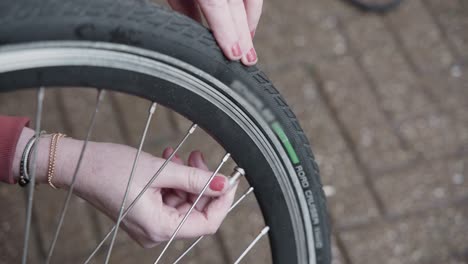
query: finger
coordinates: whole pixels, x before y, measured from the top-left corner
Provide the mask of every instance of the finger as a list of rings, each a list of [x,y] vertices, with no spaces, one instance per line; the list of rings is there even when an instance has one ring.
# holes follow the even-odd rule
[[[195,167],[206,171],[209,171],[208,166],[207,166],[203,156],[202,152],[198,151],[192,151],[190,155],[189,154],[188,162],[189,166]],[[210,200],[210,198],[208,197],[202,197],[197,204],[195,208],[199,211],[205,210],[204,209],[206,205]],[[189,198],[189,199],[192,203],[194,202],[197,196],[192,194]]]
[[[173,152],[175,150],[171,147],[166,147],[163,152],[163,155],[161,156],[165,159],[168,159]],[[181,159],[179,155],[175,154],[171,161],[181,165],[184,165],[184,163],[182,159]]]
[[[250,31],[248,24],[246,11],[243,0],[230,0],[229,3],[231,14],[233,18],[239,38],[240,45],[243,52],[243,56],[241,59],[242,63],[246,65],[254,65],[257,61],[257,56],[254,48]]]
[[[187,201],[188,194],[186,192],[179,190],[173,190],[174,194],[181,198],[177,200],[177,197],[173,198],[168,198],[167,203],[167,205],[176,205]],[[163,158],[168,159],[171,154],[173,153],[174,149],[170,147],[168,147],[164,149],[163,154]],[[172,159],[173,163],[174,162],[181,165],[184,165],[184,162],[176,153]]]
[[[228,4],[227,0],[197,0],[201,10],[205,17],[207,21],[209,26],[213,32],[215,38],[226,57],[232,60],[237,60],[242,57],[242,53],[236,28],[230,12],[230,8]]]
[[[213,199],[207,206],[206,212],[192,211],[192,212],[187,219],[186,223],[182,227],[179,232],[177,236],[179,238],[192,238],[198,236],[210,234],[214,234],[218,229],[222,223],[227,214],[230,207],[232,205],[237,187],[237,183],[224,195]],[[184,212],[186,212],[187,208],[186,206],[182,206],[179,208],[181,215],[180,219],[185,215]]]
[[[191,18],[200,23],[202,22],[201,17],[201,15],[198,7],[195,1],[193,0],[168,0],[168,2],[172,9],[186,15]]]
[[[247,16],[248,25],[250,32],[252,40],[253,39],[261,16],[263,4],[263,0],[244,0],[244,3]]]
[[[203,153],[199,151],[192,151],[189,156],[188,161],[189,166],[195,167],[206,171],[209,171],[209,169],[204,159]]]
[[[199,194],[201,192],[213,173],[198,168],[185,166],[174,163],[168,163],[166,168],[155,182],[155,187],[177,189],[185,191],[194,194]],[[204,194],[208,196],[220,196],[229,188],[227,178],[221,174],[217,174],[210,183]]]
[[[167,191],[163,196],[163,201],[165,205],[171,207],[176,208],[181,205],[185,203],[187,203],[187,197],[186,195],[182,196],[179,194],[170,189],[166,189]],[[184,194],[186,194],[185,191]]]
[[[198,195],[193,194],[187,199],[188,196],[186,192],[179,190],[173,190],[172,193],[168,193],[167,195],[164,195],[164,201],[167,206],[175,207],[179,206],[183,203],[187,202],[187,200],[193,203],[196,199]],[[209,170],[207,166],[204,161],[201,151],[194,151],[190,153],[189,159],[189,166],[195,167],[201,169],[208,171]],[[200,211],[204,209],[206,204],[209,202],[209,198],[205,197],[200,199],[195,208]],[[163,154],[163,158],[167,159],[173,152],[172,148],[169,147],[164,150]],[[183,165],[183,161],[179,158],[175,159],[176,157],[175,155],[173,159],[176,163]]]

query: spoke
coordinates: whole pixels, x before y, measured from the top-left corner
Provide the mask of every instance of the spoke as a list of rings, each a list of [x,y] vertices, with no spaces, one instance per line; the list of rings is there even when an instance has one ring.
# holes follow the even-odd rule
[[[176,264],[194,248],[205,236],[201,236],[188,247],[173,263],[174,264]],[[255,188],[251,187],[240,197],[239,197],[237,201],[229,208],[228,213],[232,211],[236,206],[246,198],[254,189]]]
[[[81,151],[79,157],[72,179],[60,216],[59,221],[57,227],[55,231],[54,237],[49,249],[48,255],[45,263],[50,263],[51,258],[62,227],[63,223],[69,204],[76,180],[78,172],[80,168],[87,145],[93,129],[94,127],[97,114],[99,112],[99,108],[103,99],[105,92],[104,90],[99,90],[97,101],[95,106],[95,110],[92,115],[90,123],[87,131],[85,140],[83,143]]]
[[[237,207],[239,203],[243,201],[254,189],[255,188],[251,187],[240,197],[239,198],[229,209],[228,212],[229,214],[233,209]]]
[[[213,179],[219,171],[225,162],[229,159],[230,155],[231,154],[227,153],[225,155],[217,167],[208,180],[200,193],[197,197],[193,204],[183,218],[172,235],[170,239],[167,243],[155,262],[153,264],[157,264],[162,258],[164,254],[167,250],[171,244],[177,234],[178,233],[190,214],[192,212],[196,205],[202,197],[204,193]]]
[[[153,102],[150,108],[146,122],[146,123],[139,145],[132,167],[128,182],[120,208],[118,217],[115,226],[115,231],[113,232],[113,236],[106,256],[105,263],[106,264],[108,263],[110,258],[113,247],[119,228],[120,223],[122,219],[123,211],[125,206],[125,202],[127,198],[130,187],[131,189],[131,185],[136,169],[137,165],[143,146],[150,123],[153,115],[156,109],[157,104]]]
[[[242,253],[234,263],[234,264],[238,264],[242,260],[261,238],[269,232],[269,227],[267,226],[262,229],[262,230],[257,236],[249,245]]]
[[[122,221],[126,216],[136,203],[142,196],[145,192],[157,178],[163,170],[172,159],[181,147],[195,130],[198,126],[196,124],[192,124],[182,140],[181,140],[177,146],[168,158],[161,166],[142,190],[124,212],[121,218]],[[116,228],[115,224],[110,231],[106,235],[102,240],[96,247],[84,263],[86,264],[90,262],[91,259],[95,256],[98,251]]]
[[[38,91],[37,98],[37,105],[35,121],[35,136],[36,140],[33,147],[32,160],[31,176],[28,188],[28,199],[26,215],[25,231],[24,238],[24,242],[22,258],[22,264],[26,264],[27,260],[29,244],[30,230],[31,226],[32,210],[34,198],[35,181],[37,153],[37,150],[40,137],[41,121],[43,108],[44,94],[44,87],[40,87]]]

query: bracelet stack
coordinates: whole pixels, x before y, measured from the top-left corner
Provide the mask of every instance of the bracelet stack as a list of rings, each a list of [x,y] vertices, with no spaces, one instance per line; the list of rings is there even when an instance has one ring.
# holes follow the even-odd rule
[[[18,181],[19,185],[23,187],[27,185],[30,181],[29,169],[30,165],[31,153],[38,140],[38,137],[34,135],[27,143],[24,149],[20,163],[20,176]],[[67,136],[64,134],[59,133],[55,133],[51,135],[51,139],[49,153],[49,157],[47,173],[47,179],[48,183],[52,188],[57,189],[57,187],[52,183],[53,177],[55,173],[56,162],[58,142],[62,138]],[[41,132],[39,137],[45,132]]]

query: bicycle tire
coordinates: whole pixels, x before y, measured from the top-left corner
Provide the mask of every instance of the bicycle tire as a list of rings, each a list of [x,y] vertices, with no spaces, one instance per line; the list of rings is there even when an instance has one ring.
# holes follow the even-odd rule
[[[95,62],[85,65],[39,65],[31,68],[15,69],[2,62],[7,68],[0,68],[0,92],[43,86],[76,86],[112,89],[136,95],[164,104],[199,124],[237,158],[236,162],[257,177],[247,179],[259,191],[255,193],[266,221],[272,228],[269,235],[274,263],[326,264],[331,262],[329,230],[324,193],[319,178],[319,170],[307,139],[292,111],[264,73],[255,67],[246,67],[237,62],[228,61],[222,54],[209,30],[183,15],[145,1],[107,0],[86,1],[82,0],[46,0],[39,2],[28,0],[0,3],[0,55],[33,47],[53,47],[65,49],[82,45],[90,49],[94,47],[104,51],[126,54],[164,63],[173,69],[206,83],[234,107],[260,131],[258,137],[265,137],[274,150],[270,155],[280,158],[280,163],[274,165],[286,171],[287,181],[281,182],[278,170],[274,171],[265,155],[257,149],[258,145],[233,118],[225,114],[215,103],[200,95],[164,80],[126,69],[104,67]],[[284,213],[291,209],[288,201],[299,208],[298,215]],[[295,222],[303,224],[302,234],[295,233]],[[306,249],[307,257],[299,256],[299,248]],[[285,185],[294,186],[284,192]]]
[[[389,0],[388,2],[384,3],[376,3],[378,4],[367,3],[366,1],[356,0],[346,0],[350,3],[356,7],[362,10],[367,12],[384,13],[388,12],[394,9],[400,5],[402,1],[403,0]]]

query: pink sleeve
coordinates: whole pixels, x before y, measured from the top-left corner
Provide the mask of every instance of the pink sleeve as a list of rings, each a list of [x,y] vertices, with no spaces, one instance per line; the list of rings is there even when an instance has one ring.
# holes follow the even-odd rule
[[[13,179],[12,170],[14,156],[18,140],[23,128],[28,125],[29,119],[24,117],[0,116],[0,182],[14,184],[15,180]]]

